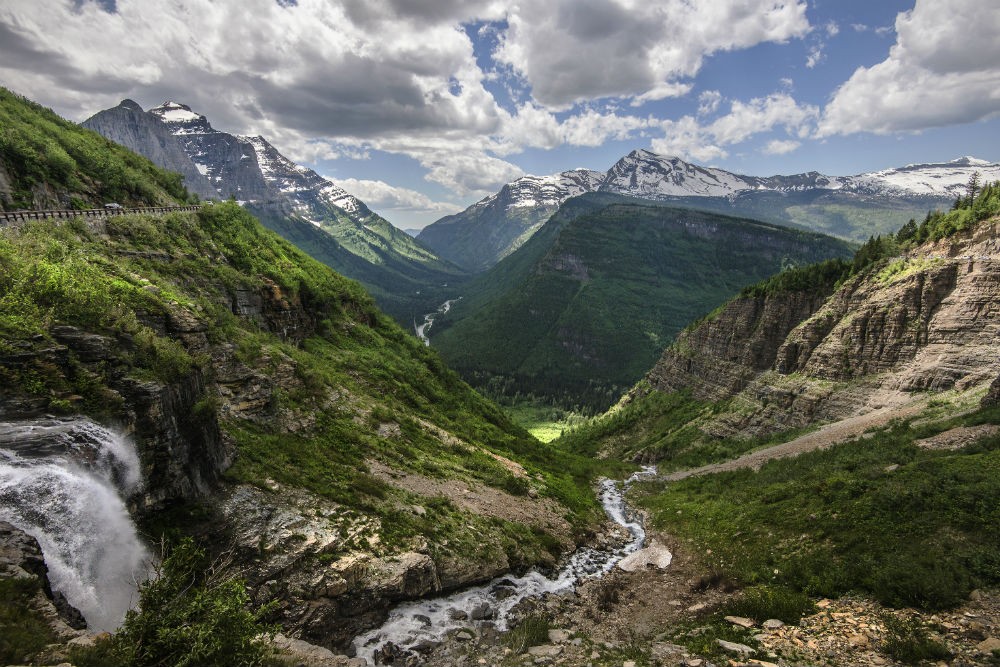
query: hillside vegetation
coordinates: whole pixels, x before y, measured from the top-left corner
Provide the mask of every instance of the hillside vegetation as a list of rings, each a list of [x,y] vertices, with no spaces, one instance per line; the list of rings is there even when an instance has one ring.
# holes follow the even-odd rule
[[[91,208],[107,202],[117,202],[127,206],[183,203],[189,198],[180,175],[160,169],[147,160],[96,134],[61,118],[51,111],[0,87],[0,210],[40,208]]]
[[[652,365],[662,349],[687,322],[711,309],[747,285],[789,267],[850,254],[848,243],[828,237],[710,213],[633,202],[607,193],[571,198],[524,246],[470,284],[452,310],[436,324],[431,341],[450,365],[489,396],[510,398],[529,395],[567,408],[605,409]]]

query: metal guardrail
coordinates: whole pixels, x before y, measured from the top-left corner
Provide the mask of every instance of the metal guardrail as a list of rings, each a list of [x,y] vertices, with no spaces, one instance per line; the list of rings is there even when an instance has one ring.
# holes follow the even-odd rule
[[[77,217],[99,218],[132,213],[165,213],[179,211],[197,211],[201,209],[201,205],[144,207],[134,208],[106,208],[77,210],[73,209],[35,210],[0,211],[0,222],[39,220],[52,218],[59,219],[65,219]]]

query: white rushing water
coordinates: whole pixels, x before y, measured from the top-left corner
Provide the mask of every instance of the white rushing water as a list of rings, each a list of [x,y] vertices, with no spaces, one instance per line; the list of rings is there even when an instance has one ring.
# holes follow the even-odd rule
[[[429,333],[435,319],[440,315],[446,314],[450,309],[453,303],[461,298],[445,301],[436,311],[424,315],[424,322],[419,325],[415,325],[414,328],[417,337],[423,341],[426,346],[430,346]]]
[[[36,537],[43,551],[53,589],[62,592],[73,606],[82,612],[91,630],[113,630],[120,624],[127,609],[135,602],[137,582],[147,578],[151,555],[139,539],[123,498],[141,487],[140,463],[133,444],[125,437],[86,419],[44,419],[21,422],[0,422],[0,518]]]
[[[490,620],[498,630],[506,630],[511,610],[524,599],[572,589],[580,579],[600,576],[608,572],[622,559],[642,547],[646,534],[642,524],[630,516],[624,500],[624,493],[628,484],[642,476],[655,474],[655,466],[648,466],[628,479],[624,484],[609,480],[601,480],[601,502],[610,519],[627,530],[630,536],[629,540],[618,548],[606,550],[585,547],[574,552],[554,577],[548,577],[536,571],[530,571],[521,577],[503,576],[483,586],[460,591],[445,597],[402,604],[396,607],[382,626],[356,638],[353,643],[358,656],[367,658],[370,664],[377,664],[375,652],[390,643],[403,650],[409,650],[428,642],[439,642],[451,631],[467,627],[488,608]]]

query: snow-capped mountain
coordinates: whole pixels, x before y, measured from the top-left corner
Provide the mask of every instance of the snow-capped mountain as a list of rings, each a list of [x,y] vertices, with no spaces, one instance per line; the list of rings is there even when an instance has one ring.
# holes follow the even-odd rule
[[[526,175],[504,186],[498,194],[482,200],[479,204],[490,205],[494,200],[501,201],[508,208],[520,208],[538,206],[557,207],[569,197],[592,191],[599,185],[605,174],[596,171],[583,169],[578,169],[547,176]]]
[[[768,192],[785,193],[817,190],[853,192],[860,194],[952,198],[963,192],[972,174],[978,171],[984,182],[1000,180],[1000,165],[968,156],[945,163],[918,164],[849,176],[829,176],[814,172],[784,176],[761,177],[740,175],[720,169],[695,165],[675,157],[661,156],[647,150],[636,150],[621,159],[609,170],[597,189],[652,200],[662,200],[677,197],[728,197],[750,192]]]
[[[204,199],[218,198],[219,194],[214,185],[207,180],[201,168],[193,162],[167,126],[156,117],[145,112],[135,101],[125,99],[116,107],[102,111],[83,122],[82,126],[92,130],[144,156],[163,168],[180,173],[189,192],[195,194]]]
[[[966,188],[972,175],[978,172],[982,183],[1000,181],[1000,164],[967,156],[944,163],[912,164],[904,167],[888,169],[845,178],[845,188],[859,191],[904,192],[918,195],[937,196],[952,199],[965,194]]]
[[[168,101],[144,113],[143,131],[172,139],[193,164],[198,176],[204,177],[219,198],[233,197],[252,211],[264,224],[338,271],[363,283],[387,311],[406,323],[415,311],[425,307],[411,305],[412,295],[424,293],[427,299],[437,299],[426,285],[446,283],[461,271],[440,259],[431,251],[369,209],[363,202],[319,174],[286,158],[263,137],[234,135],[215,129],[205,116],[176,101]],[[96,131],[138,152],[145,142],[141,132],[119,132],[114,122],[94,123]],[[108,110],[97,114],[94,118],[105,116],[112,121]],[[156,163],[156,155],[146,155]]]
[[[423,230],[418,237],[443,257],[472,269],[486,269],[523,244],[566,199],[587,192],[604,192],[653,201],[700,208],[816,230],[854,240],[863,240],[874,234],[893,232],[911,217],[922,217],[929,209],[944,207],[964,192],[971,175],[978,172],[983,182],[1000,180],[1000,164],[967,157],[945,163],[919,164],[850,176],[828,176],[815,171],[799,174],[762,177],[743,175],[712,167],[704,167],[647,150],[634,150],[616,162],[605,174],[584,169],[547,176],[526,176],[514,181],[460,213],[440,219]]]
[[[525,176],[503,186],[500,191],[481,200],[459,214],[445,217],[422,230],[417,238],[443,257],[470,270],[481,270],[487,268],[518,248],[567,199],[596,189],[604,177],[602,173],[583,168],[547,176]]]

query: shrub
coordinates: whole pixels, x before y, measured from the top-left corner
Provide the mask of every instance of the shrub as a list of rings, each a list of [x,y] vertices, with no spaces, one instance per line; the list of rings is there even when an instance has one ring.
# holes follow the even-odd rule
[[[505,644],[512,649],[515,654],[522,653],[529,647],[548,643],[548,632],[550,628],[550,621],[542,615],[532,615],[526,617],[505,636]]]
[[[902,619],[890,613],[885,613],[881,619],[886,627],[886,634],[882,644],[882,649],[886,654],[894,659],[904,663],[914,665],[927,660],[949,660],[953,655],[944,644],[931,638],[918,618]]]
[[[813,612],[814,606],[808,596],[803,593],[781,586],[760,585],[746,588],[740,596],[730,603],[728,609],[731,614],[750,618],[760,623],[769,619],[778,619],[788,624],[797,625],[802,617]]]
[[[122,626],[109,640],[72,656],[78,667],[105,666],[149,667],[169,665],[176,667],[227,667],[231,665],[254,667],[269,664],[270,651],[264,638],[275,629],[261,624],[262,617],[271,610],[270,604],[255,610],[249,607],[249,596],[244,582],[224,573],[219,563],[207,564],[204,551],[196,546],[190,538],[185,538],[171,549],[158,568],[155,576],[140,586],[138,609],[129,611]]]

